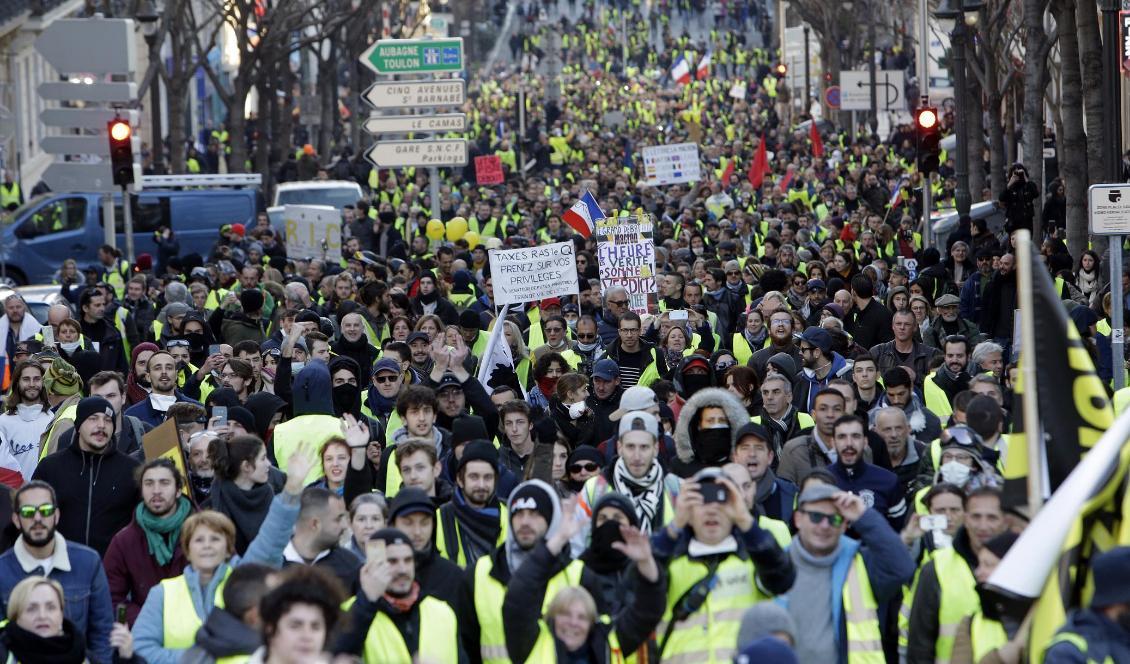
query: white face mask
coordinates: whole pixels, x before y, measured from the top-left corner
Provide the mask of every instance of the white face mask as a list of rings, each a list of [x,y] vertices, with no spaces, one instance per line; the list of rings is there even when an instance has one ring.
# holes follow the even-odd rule
[[[584,400],[579,402],[573,403],[568,405],[569,414],[571,419],[578,419],[584,414],[586,407]]]
[[[68,353],[72,353],[77,350],[80,346],[81,342],[76,341],[74,342],[60,342],[60,346],[64,351]]]
[[[302,370],[305,366],[306,362],[299,362],[291,361],[291,367],[292,375],[295,375]]]
[[[940,470],[943,481],[959,486],[963,486],[968,479],[972,471],[970,467],[958,461],[949,461],[941,466]]]

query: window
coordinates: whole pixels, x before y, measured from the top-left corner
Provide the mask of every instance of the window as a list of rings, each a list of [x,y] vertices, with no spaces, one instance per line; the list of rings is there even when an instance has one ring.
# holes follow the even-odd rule
[[[131,196],[132,222],[134,233],[152,233],[163,225],[171,228],[169,199],[167,196],[142,198]],[[124,213],[122,204],[119,200],[115,205],[115,224],[117,232],[124,232]]]
[[[16,231],[16,236],[21,239],[31,239],[59,232],[81,230],[84,225],[86,217],[86,198],[72,198],[56,199],[39,208],[24,221]]]

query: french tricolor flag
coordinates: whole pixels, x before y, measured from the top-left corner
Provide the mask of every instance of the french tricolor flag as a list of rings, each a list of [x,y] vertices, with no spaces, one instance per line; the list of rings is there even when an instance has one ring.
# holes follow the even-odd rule
[[[679,84],[688,84],[691,80],[691,70],[689,65],[684,56],[680,55],[673,65],[671,72],[671,76],[674,81]]]
[[[590,192],[586,191],[578,201],[568,210],[563,213],[562,219],[579,234],[586,238],[590,237],[595,227],[595,222],[606,217],[595,198]]]
[[[705,56],[700,61],[696,70],[696,80],[702,80],[708,77],[710,68],[712,61],[712,52],[707,52]]]

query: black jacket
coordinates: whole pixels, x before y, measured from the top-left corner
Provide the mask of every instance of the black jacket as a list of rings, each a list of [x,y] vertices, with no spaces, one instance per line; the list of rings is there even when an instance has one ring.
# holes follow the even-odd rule
[[[356,593],[359,588],[359,572],[364,563],[358,555],[349,549],[339,546],[335,546],[325,556],[318,559],[313,565],[335,576],[350,593]],[[284,559],[282,567],[284,568],[294,565],[304,564]]]
[[[534,548],[529,557],[513,575],[509,582],[503,606],[503,620],[506,625],[506,641],[507,649],[513,661],[526,661],[539,636],[540,614],[529,608],[543,604],[547,585],[554,574],[560,571],[560,558],[550,553],[543,540]],[[663,568],[659,565],[660,575],[654,584],[639,576],[634,601],[612,619],[614,623],[610,625],[597,621],[590,631],[586,649],[592,662],[603,664],[611,661],[608,644],[608,633],[614,629],[622,653],[632,653],[645,644],[662,617],[666,603],[666,578]],[[557,653],[556,662],[570,661],[562,643],[555,639]]]
[[[214,664],[219,658],[241,655],[249,655],[259,648],[262,643],[259,631],[243,623],[239,618],[222,608],[216,607],[208,615],[195,637],[195,645],[182,656],[181,664]]]
[[[858,344],[865,348],[870,348],[878,344],[893,340],[892,319],[892,313],[876,299],[872,298],[866,307],[860,311],[855,305],[846,315],[845,328]]]
[[[81,322],[82,332],[90,341],[98,343],[99,370],[117,371],[123,375],[128,375],[128,368],[124,352],[123,339],[110,320],[103,318],[93,323]]]
[[[58,530],[67,540],[89,546],[103,556],[115,533],[129,524],[140,498],[140,493],[133,477],[138,461],[119,452],[111,445],[103,455],[83,452],[77,444],[44,457],[34,472],[33,479],[46,481],[56,489],[58,507],[60,511]]]

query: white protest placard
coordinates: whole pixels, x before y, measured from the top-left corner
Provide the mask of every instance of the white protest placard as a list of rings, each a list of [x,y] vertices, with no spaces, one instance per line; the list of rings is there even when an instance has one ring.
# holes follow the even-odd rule
[[[579,289],[573,242],[561,242],[540,246],[508,250],[493,250],[489,252],[489,260],[495,304],[500,306],[516,303],[527,303],[547,298],[578,294]]]
[[[341,213],[333,206],[307,205],[285,205],[283,214],[287,256],[298,259],[317,258],[336,262],[341,260]]]
[[[607,294],[612,287],[624,287],[629,295],[629,308],[639,314],[658,314],[658,297],[655,280],[655,261],[654,224],[650,215],[643,215],[599,220],[594,234],[598,240],[598,261],[602,293]]]
[[[698,143],[681,143],[677,144],[642,147],[642,152],[646,185],[654,186],[696,182],[701,178]]]

